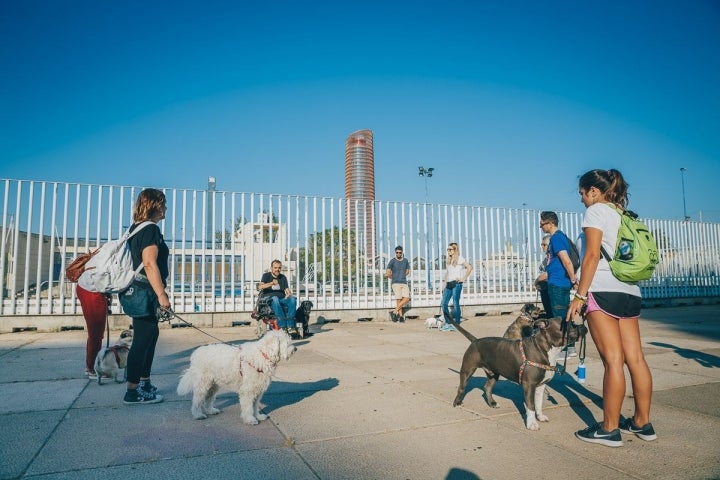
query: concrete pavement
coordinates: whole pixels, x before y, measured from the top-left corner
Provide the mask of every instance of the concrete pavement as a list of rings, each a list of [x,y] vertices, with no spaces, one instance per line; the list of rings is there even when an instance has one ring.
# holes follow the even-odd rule
[[[100,385],[83,377],[84,332],[72,331],[53,333],[24,332],[0,334],[0,478],[93,479],[106,475],[114,478],[309,479],[705,479],[720,478],[720,305],[644,309],[642,327],[644,347],[654,378],[652,421],[660,438],[652,443],[624,434],[625,447],[613,449],[576,440],[572,433],[601,417],[602,367],[592,341],[588,340],[587,381],[583,386],[568,374],[553,379],[544,411],[551,419],[536,432],[525,430],[520,386],[502,379],[493,391],[500,408],[489,408],[482,393],[485,377],[479,372],[470,381],[464,405],[453,409],[459,366],[468,341],[459,333],[425,329],[423,319],[397,324],[386,322],[344,322],[313,325],[314,337],[295,342],[299,350],[289,362],[280,365],[262,403],[270,418],[254,427],[241,424],[237,396],[226,391],[217,398],[222,413],[201,422],[190,418],[189,397],[178,397],[174,388],[195,347],[215,340],[192,328],[164,328],[161,333],[152,380],[166,397],[161,405],[123,406],[124,384]],[[469,318],[465,326],[478,336],[500,336],[514,315]],[[207,329],[210,334],[229,343],[253,340],[255,329],[249,326]],[[622,414],[632,415],[633,405],[629,386]],[[570,372],[576,370],[577,358],[568,360]]]

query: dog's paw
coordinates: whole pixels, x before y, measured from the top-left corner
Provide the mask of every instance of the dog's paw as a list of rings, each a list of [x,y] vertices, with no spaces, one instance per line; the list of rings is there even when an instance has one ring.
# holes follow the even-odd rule
[[[199,414],[193,414],[193,418],[197,420],[202,420],[207,418],[207,415],[203,413]]]
[[[208,412],[209,415],[216,415],[220,413],[221,411],[221,410],[214,407],[212,407]]]
[[[541,422],[549,422],[549,417],[543,414],[539,414],[537,415],[536,416],[537,420]]]
[[[260,422],[254,417],[250,417],[252,418],[243,418],[243,422],[248,425],[256,425]]]
[[[528,430],[534,431],[538,431],[540,427],[539,426],[539,425],[533,418],[531,422],[529,419],[526,423],[526,426]]]
[[[257,420],[259,421],[263,421],[267,419],[268,417],[268,415],[260,413],[259,412],[256,416]]]
[[[458,397],[456,397],[453,402],[453,407],[455,407],[459,406],[463,404],[463,402],[462,398]]]

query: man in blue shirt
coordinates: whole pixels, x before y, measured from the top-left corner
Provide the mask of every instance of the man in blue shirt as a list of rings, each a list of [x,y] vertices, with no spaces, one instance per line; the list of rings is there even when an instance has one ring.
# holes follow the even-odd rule
[[[544,233],[550,235],[550,242],[546,253],[547,257],[547,264],[546,268],[547,276],[548,293],[551,309],[551,316],[565,319],[569,307],[570,297],[570,291],[573,285],[577,283],[574,268],[569,255],[570,247],[568,238],[558,227],[558,218],[556,213],[551,211],[543,211],[540,215],[540,227]],[[576,355],[574,345],[568,345],[568,356]]]

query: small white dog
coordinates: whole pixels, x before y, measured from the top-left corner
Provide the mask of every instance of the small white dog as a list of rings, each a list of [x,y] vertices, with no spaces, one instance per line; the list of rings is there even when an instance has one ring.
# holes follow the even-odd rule
[[[193,393],[191,412],[194,419],[205,419],[209,415],[221,413],[214,405],[216,395],[221,387],[226,387],[238,393],[243,423],[255,425],[268,417],[258,411],[260,399],[269,386],[272,374],[280,360],[287,360],[296,351],[296,347],[292,345],[290,336],[282,330],[271,330],[258,340],[237,346],[225,344],[213,344],[200,347],[193,352],[190,359],[190,367],[182,374],[176,391],[181,396]]]
[[[118,383],[125,382],[127,361],[129,351],[133,338],[133,334],[132,330],[123,330],[120,334],[118,341],[112,346],[108,347],[104,347],[99,351],[95,361],[95,371],[97,375],[98,384],[102,384],[103,377],[108,378],[112,378]],[[121,370],[123,373],[122,377],[120,374]]]
[[[425,322],[426,328],[430,329],[433,328],[437,328],[441,327],[444,323],[444,319],[443,321],[441,314],[437,314],[432,317],[427,318]]]

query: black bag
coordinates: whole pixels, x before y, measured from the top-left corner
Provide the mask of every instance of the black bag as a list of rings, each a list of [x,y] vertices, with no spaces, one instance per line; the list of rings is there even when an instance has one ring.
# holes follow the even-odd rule
[[[446,284],[446,288],[450,290],[452,290],[457,286],[458,282],[456,281],[448,281]]]
[[[154,317],[159,306],[159,302],[157,296],[149,283],[134,280],[130,287],[119,294],[119,300],[125,314],[133,318],[142,317]]]
[[[581,264],[578,250],[574,242],[563,232],[563,234],[568,242],[569,246],[568,254],[572,264],[575,272],[580,268]]]

